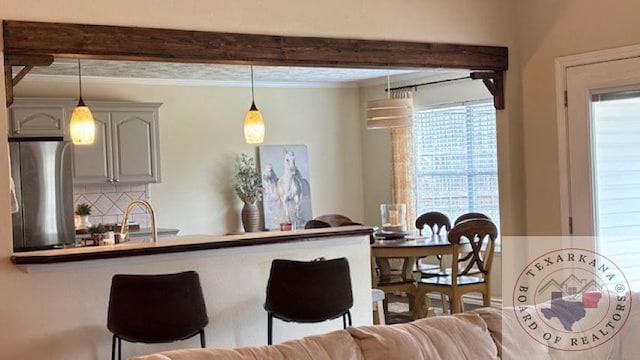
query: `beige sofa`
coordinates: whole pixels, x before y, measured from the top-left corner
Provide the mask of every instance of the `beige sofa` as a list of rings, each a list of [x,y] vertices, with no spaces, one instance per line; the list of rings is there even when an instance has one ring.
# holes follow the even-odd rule
[[[538,343],[522,333],[517,322],[513,321],[513,311],[503,311],[496,309],[486,308],[459,314],[426,318],[403,324],[354,327],[270,346],[241,347],[232,349],[194,349],[170,351],[129,359],[133,360],[245,360],[249,359],[360,360],[368,359],[381,360],[398,359],[477,360],[500,359],[516,360],[561,359],[599,360],[604,359],[638,359],[640,355],[639,335],[640,323],[637,316],[633,316],[615,339],[588,351],[572,352],[554,350]]]

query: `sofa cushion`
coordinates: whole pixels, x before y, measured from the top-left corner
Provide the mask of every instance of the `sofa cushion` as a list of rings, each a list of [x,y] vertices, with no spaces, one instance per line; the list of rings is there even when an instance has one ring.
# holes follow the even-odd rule
[[[387,326],[370,326],[354,327],[347,330],[357,342],[365,359],[378,359],[382,360],[395,359],[440,359],[444,360],[455,359],[481,359],[485,360],[498,359],[497,349],[483,320],[478,314],[456,314],[458,315],[428,318],[417,320],[410,323]]]
[[[535,341],[525,333],[524,333],[519,325],[511,308],[502,309],[488,308],[479,308],[481,309],[471,310],[470,313],[476,313],[483,319],[497,347],[500,358],[504,360],[511,360],[522,359],[523,354],[527,354],[527,359],[534,360],[548,360],[553,358],[549,353],[549,348]]]
[[[306,337],[302,339],[288,341],[271,346],[240,347],[232,349],[193,349],[169,351],[140,357],[131,358],[130,360],[244,360],[261,360],[265,359],[276,360],[292,359],[309,360],[332,360],[336,359],[347,360],[364,360],[361,352],[351,335],[345,329],[324,334]]]

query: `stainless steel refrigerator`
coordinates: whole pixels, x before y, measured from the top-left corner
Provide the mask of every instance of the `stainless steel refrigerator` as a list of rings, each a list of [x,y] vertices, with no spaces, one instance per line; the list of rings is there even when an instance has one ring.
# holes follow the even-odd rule
[[[12,215],[13,225],[13,237],[14,251],[24,251],[44,249],[73,244],[75,236],[74,223],[72,170],[72,145],[69,141],[65,141],[60,137],[48,137],[44,138],[9,138],[12,173],[20,211]]]

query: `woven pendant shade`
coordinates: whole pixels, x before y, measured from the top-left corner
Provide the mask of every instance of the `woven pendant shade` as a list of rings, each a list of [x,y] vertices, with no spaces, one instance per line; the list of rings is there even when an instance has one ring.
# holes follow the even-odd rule
[[[387,98],[389,99],[373,100],[367,101],[367,129],[379,129],[411,126],[413,117],[413,98]]]

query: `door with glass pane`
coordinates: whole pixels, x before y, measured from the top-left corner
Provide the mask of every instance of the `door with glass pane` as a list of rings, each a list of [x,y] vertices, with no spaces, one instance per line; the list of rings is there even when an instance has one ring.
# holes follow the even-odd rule
[[[597,237],[593,248],[619,265],[630,281],[640,284],[640,266],[636,259],[640,253],[640,58],[627,59],[573,67],[567,69],[567,121],[569,152],[570,204],[574,235]]]

